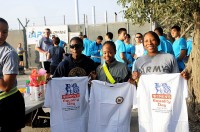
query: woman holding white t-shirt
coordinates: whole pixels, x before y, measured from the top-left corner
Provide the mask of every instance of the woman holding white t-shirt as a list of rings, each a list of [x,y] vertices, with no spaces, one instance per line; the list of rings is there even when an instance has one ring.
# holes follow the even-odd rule
[[[147,55],[145,55],[137,59],[135,63],[133,72],[132,77],[135,80],[137,80],[141,74],[155,74],[174,73],[179,73],[178,66],[176,61],[173,55],[166,53],[159,52],[157,48],[160,42],[160,40],[158,36],[155,32],[151,31],[150,31],[144,34],[143,44],[144,42],[144,47],[147,51],[148,52]],[[181,74],[185,79],[189,79],[187,78],[189,77],[187,72],[183,71]]]

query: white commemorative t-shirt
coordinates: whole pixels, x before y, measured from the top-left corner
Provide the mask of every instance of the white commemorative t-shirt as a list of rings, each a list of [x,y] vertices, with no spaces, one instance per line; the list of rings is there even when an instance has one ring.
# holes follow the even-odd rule
[[[130,128],[131,112],[132,107],[135,106],[136,102],[136,90],[135,86],[127,82],[123,83],[111,84],[109,83],[96,80],[93,80],[90,95],[90,100],[89,104],[90,108],[89,113],[88,132],[130,132]]]
[[[48,82],[46,90],[45,102],[44,106],[49,108],[51,109],[50,116],[50,120],[51,132],[87,132],[88,116],[88,111],[89,109],[88,104],[86,100],[86,96],[88,88],[88,77],[64,77],[62,78],[54,78],[50,81]]]
[[[189,132],[188,119],[187,109],[186,102],[186,98],[188,95],[188,91],[187,82],[179,73],[175,73],[175,74],[147,75],[143,75],[140,77],[138,86],[137,91],[137,103],[138,107],[139,127],[139,131],[142,132]]]

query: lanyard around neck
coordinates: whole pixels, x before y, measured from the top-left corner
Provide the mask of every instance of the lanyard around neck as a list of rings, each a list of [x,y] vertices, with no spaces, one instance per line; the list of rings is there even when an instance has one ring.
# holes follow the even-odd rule
[[[106,76],[111,84],[114,84],[116,82],[110,73],[107,67],[106,63],[104,63],[103,66],[104,74],[105,72]]]

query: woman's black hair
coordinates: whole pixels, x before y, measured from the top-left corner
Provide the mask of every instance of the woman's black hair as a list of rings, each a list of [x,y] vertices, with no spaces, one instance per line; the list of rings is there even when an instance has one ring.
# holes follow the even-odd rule
[[[70,44],[73,40],[78,42],[79,45],[80,43],[83,47],[83,40],[81,38],[77,37],[73,37],[70,41]]]
[[[149,34],[153,35],[156,40],[158,44],[157,45],[161,44],[160,43],[160,40],[158,35],[154,32],[152,31],[148,31],[150,32],[146,32],[144,35],[143,40],[144,43],[144,37],[148,34]]]
[[[0,22],[4,23],[8,25],[8,22],[4,19],[0,17]]]
[[[110,41],[108,41],[104,42],[104,43],[102,47],[103,49],[103,46],[108,45],[106,44],[110,45],[114,50],[116,54],[116,46],[114,42]]]

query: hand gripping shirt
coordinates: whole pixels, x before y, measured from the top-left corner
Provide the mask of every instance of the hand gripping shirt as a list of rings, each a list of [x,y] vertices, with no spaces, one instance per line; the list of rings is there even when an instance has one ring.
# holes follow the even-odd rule
[[[130,128],[131,112],[132,107],[135,107],[136,103],[136,90],[135,86],[127,82],[123,83],[111,84],[109,83],[96,80],[93,80],[90,94],[90,98],[89,107],[90,105],[89,115],[88,132],[130,132]]]
[[[176,74],[170,74],[154,75],[156,74],[148,75],[143,75],[140,77],[138,86],[137,91],[137,104],[138,108],[139,126],[139,131],[142,132],[189,132],[188,119],[187,109],[186,102],[186,98],[188,95],[187,81],[178,73],[174,73]]]
[[[88,77],[65,77],[61,78],[54,78],[48,82],[46,90],[45,102],[43,106],[48,107],[51,109],[50,116],[50,120],[51,132],[87,132],[88,116],[88,111],[89,109],[88,104],[86,100],[89,100],[86,98],[88,87]]]

